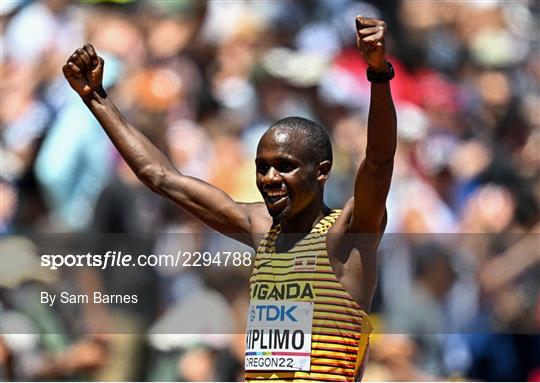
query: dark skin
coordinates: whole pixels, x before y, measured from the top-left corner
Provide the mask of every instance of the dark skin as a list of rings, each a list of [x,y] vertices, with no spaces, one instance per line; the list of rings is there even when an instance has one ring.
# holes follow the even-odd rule
[[[157,193],[171,200],[208,226],[256,249],[263,235],[277,222],[282,226],[276,245],[279,250],[286,251],[309,233],[316,223],[331,211],[323,202],[324,185],[330,173],[331,163],[327,161],[315,163],[298,143],[300,133],[276,129],[269,130],[260,141],[257,152],[257,184],[265,203],[238,203],[221,190],[205,182],[178,172],[167,158],[138,130],[129,125],[102,88],[102,80],[104,63],[89,43],[71,54],[63,68],[65,77],[97,119],[127,163],[142,182]],[[364,310],[368,311],[376,285],[376,262],[375,251],[386,224],[385,204],[390,184],[396,147],[396,117],[389,84],[371,84],[371,99],[368,121],[368,141],[366,155],[356,174],[354,197],[347,202],[340,217],[332,227],[327,238],[328,255],[336,276]],[[385,59],[384,37],[386,29],[385,22],[360,16],[356,20],[358,45],[360,52],[372,70],[380,72],[389,71]],[[358,238],[361,233],[370,233],[368,240]]]

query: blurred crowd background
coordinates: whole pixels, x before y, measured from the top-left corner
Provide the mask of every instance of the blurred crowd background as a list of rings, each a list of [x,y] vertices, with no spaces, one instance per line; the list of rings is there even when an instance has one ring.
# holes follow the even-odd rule
[[[387,52],[397,74],[391,85],[398,116],[398,147],[388,207],[389,223],[380,250],[379,287],[371,310],[375,328],[365,380],[419,380],[540,381],[540,242],[538,237],[540,212],[540,3],[533,0],[437,1],[267,0],[247,1],[134,1],[3,0],[0,4],[1,31],[0,82],[0,228],[2,235],[0,378],[4,380],[137,380],[242,381],[243,347],[249,271],[241,268],[176,269],[48,270],[39,266],[39,255],[45,252],[121,250],[144,253],[165,253],[179,249],[215,250],[235,244],[215,235],[168,202],[146,190],[118,155],[94,118],[64,80],[61,69],[70,53],[89,41],[105,59],[105,84],[108,94],[129,121],[161,148],[181,172],[209,181],[242,202],[260,200],[255,185],[254,156],[258,139],[274,120],[293,115],[311,118],[327,128],[332,136],[335,162],[325,196],[330,207],[340,207],[352,194],[355,170],[364,156],[370,85],[365,78],[366,66],[355,46],[354,16],[380,17],[388,23]],[[84,305],[54,310],[35,301],[40,291],[61,291],[65,286],[82,291],[104,290],[139,295],[144,305]],[[183,322],[187,311],[200,317],[200,334],[171,333],[171,324]]]

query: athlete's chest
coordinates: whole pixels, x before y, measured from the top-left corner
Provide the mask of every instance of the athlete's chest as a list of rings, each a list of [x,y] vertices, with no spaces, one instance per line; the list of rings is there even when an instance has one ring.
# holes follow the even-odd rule
[[[328,258],[325,234],[308,236],[292,249],[284,253],[276,252],[272,239],[264,246],[260,247],[255,260],[253,272],[250,281],[250,304],[247,320],[246,353],[246,370],[261,371],[281,370],[286,371],[310,371],[312,360],[325,346],[326,338],[331,337],[342,336],[344,331],[349,331],[353,337],[360,333],[365,316],[334,274]]]

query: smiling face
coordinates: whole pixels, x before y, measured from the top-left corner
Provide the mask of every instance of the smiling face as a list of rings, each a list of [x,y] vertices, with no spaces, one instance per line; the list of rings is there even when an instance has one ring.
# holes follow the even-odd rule
[[[310,206],[320,198],[322,201],[323,186],[330,169],[329,161],[319,164],[311,158],[303,143],[303,131],[293,131],[276,128],[267,131],[260,140],[257,151],[256,164],[256,178],[257,186],[264,200],[270,215],[275,219],[279,220],[291,218]]]

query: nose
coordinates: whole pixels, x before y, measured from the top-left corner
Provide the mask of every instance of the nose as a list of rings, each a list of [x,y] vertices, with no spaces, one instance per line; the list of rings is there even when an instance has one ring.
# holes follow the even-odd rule
[[[262,178],[262,182],[265,184],[271,184],[281,182],[280,174],[275,168],[271,166]]]

